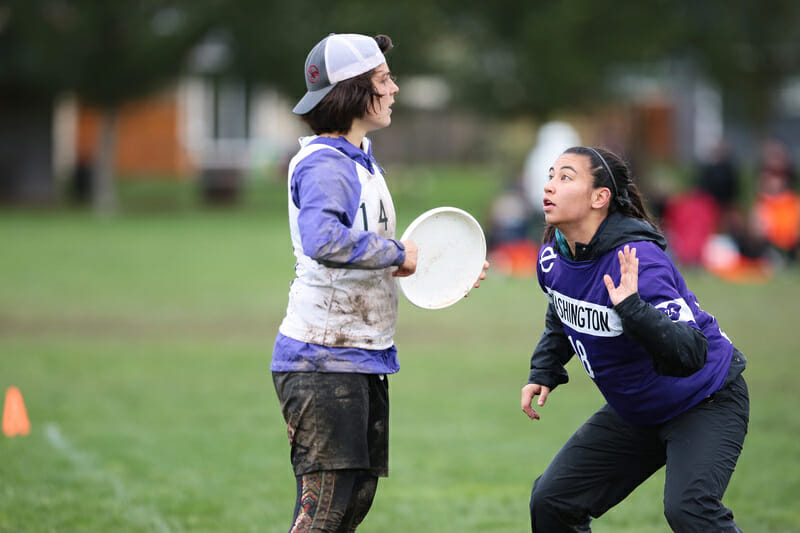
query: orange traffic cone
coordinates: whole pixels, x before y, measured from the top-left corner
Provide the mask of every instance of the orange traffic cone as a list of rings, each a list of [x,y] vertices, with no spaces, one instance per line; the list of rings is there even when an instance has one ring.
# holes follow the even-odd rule
[[[5,400],[2,423],[2,429],[4,434],[8,437],[12,437],[18,435],[28,435],[30,431],[30,424],[21,392],[16,386],[10,386],[7,390]]]

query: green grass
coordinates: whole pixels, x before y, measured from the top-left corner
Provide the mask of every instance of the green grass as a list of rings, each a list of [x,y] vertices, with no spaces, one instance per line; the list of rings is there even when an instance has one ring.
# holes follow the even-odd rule
[[[62,209],[50,212],[2,211],[0,221],[0,390],[14,384],[21,389],[33,427],[29,437],[0,438],[0,531],[180,531],[193,532],[286,531],[295,495],[284,428],[268,370],[273,339],[284,310],[293,267],[285,217],[285,193],[280,183],[257,182],[240,209],[205,209],[180,185],[125,190],[125,209],[114,219],[98,219],[86,212]],[[519,390],[526,380],[529,354],[541,331],[545,301],[533,280],[505,279],[491,275],[464,303],[439,311],[420,310],[402,301],[397,338],[403,370],[392,378],[391,477],[381,481],[374,507],[360,530],[382,532],[516,532],[528,530],[527,504],[531,483],[577,426],[599,406],[602,400],[578,363],[569,363],[571,383],[553,392],[539,422],[530,422],[519,410]],[[794,390],[798,378],[800,339],[794,330],[800,311],[800,273],[792,269],[765,285],[731,285],[699,272],[686,273],[690,286],[747,356],[752,405],[750,435],[725,499],[744,531],[800,532],[800,444],[800,415]],[[465,208],[480,218],[492,193],[500,186],[485,171],[452,169],[405,169],[390,174],[401,229],[423,210],[445,204]],[[663,473],[658,474],[593,525],[597,532],[667,532],[661,508]]]

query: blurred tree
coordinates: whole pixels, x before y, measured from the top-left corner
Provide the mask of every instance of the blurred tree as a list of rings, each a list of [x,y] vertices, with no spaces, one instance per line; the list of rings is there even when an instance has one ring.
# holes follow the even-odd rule
[[[445,14],[433,3],[420,0],[408,0],[383,9],[373,1],[355,0],[332,2],[319,2],[312,0],[294,0],[290,2],[281,2],[257,0],[235,0],[227,3],[217,20],[220,38],[230,47],[231,57],[222,75],[236,75],[250,81],[264,83],[274,87],[293,98],[299,99],[305,91],[303,67],[306,56],[315,44],[330,33],[360,33],[368,35],[388,34],[402,53],[390,55],[392,69],[399,72],[414,73],[430,71],[429,49],[435,33],[446,21]]]
[[[62,91],[72,91],[82,101],[98,108],[102,115],[93,174],[93,205],[99,213],[113,212],[116,206],[113,175],[114,137],[116,114],[123,103],[148,94],[175,78],[179,74],[189,52],[211,26],[214,12],[222,0],[139,0],[135,2],[108,2],[101,0],[9,0],[0,10],[0,95],[7,95],[6,104],[18,112],[0,119],[0,132],[5,137],[21,124],[28,124],[24,137],[12,138],[11,146],[25,147],[34,146],[46,163],[33,166],[30,153],[7,148],[0,155],[0,169],[3,173],[3,192],[8,199],[26,201],[46,198],[51,193],[50,144],[42,141],[50,138],[53,99]]]
[[[402,52],[391,55],[392,70],[407,74],[439,73],[451,80],[456,104],[488,113],[525,113],[542,117],[565,108],[589,107],[607,92],[606,76],[609,66],[632,61],[645,62],[658,58],[666,40],[675,33],[666,22],[670,0],[653,0],[643,5],[634,3],[622,10],[616,0],[585,0],[518,2],[499,0],[489,3],[476,0],[444,0],[434,3],[421,0],[410,0],[387,9],[378,9],[373,1],[355,0],[325,3],[304,0],[282,3],[257,0],[229,1],[219,19],[220,36],[232,50],[226,72],[267,83],[297,98],[305,91],[301,66],[312,45],[331,32],[387,33]]]
[[[119,109],[124,103],[151,93],[177,77],[185,65],[190,51],[206,34],[212,26],[214,12],[221,3],[215,0],[138,0],[134,2],[108,2],[101,0],[72,0],[67,7],[73,11],[64,35],[72,42],[70,55],[75,67],[69,78],[69,85],[83,101],[98,108],[102,114],[93,171],[93,203],[95,210],[101,213],[113,212],[116,208],[116,195],[114,189],[114,162],[116,122]]]
[[[459,102],[491,112],[530,114],[541,119],[565,109],[591,108],[614,92],[614,74],[626,68],[646,71],[669,59],[689,62],[721,89],[727,112],[740,116],[761,137],[774,114],[777,91],[789,77],[800,74],[800,3],[796,0],[710,0],[698,3],[692,0],[651,0],[647,2],[620,2],[616,0],[543,0],[521,3],[508,0],[496,0],[492,2],[446,0],[438,5],[451,15],[441,43],[438,67],[455,82]]]
[[[800,3],[795,0],[656,0],[621,3],[617,0],[537,0],[529,2],[462,0],[408,0],[383,9],[369,0],[340,0],[336,2],[256,0],[145,0],[113,2],[98,0],[0,0],[0,199],[45,199],[50,192],[52,101],[65,90],[105,112],[94,173],[97,179],[95,205],[99,211],[114,209],[112,172],[115,115],[121,104],[151,92],[179,75],[196,43],[203,42],[219,52],[216,64],[205,72],[273,86],[294,99],[305,92],[301,66],[312,45],[331,32],[385,33],[391,36],[400,51],[390,56],[393,72],[402,75],[438,73],[448,78],[456,105],[495,115],[530,115],[542,120],[564,110],[593,109],[613,93],[619,67],[646,69],[669,58],[689,59],[724,90],[724,100],[762,130],[772,113],[775,91],[787,77],[800,71]],[[193,66],[203,72],[202,60]]]
[[[787,79],[800,73],[800,3],[796,0],[709,0],[702,2],[682,0],[673,7],[684,21],[683,39],[686,54],[696,60],[702,69],[723,91],[728,112],[738,116],[752,126],[758,138],[766,138],[769,121],[774,117],[778,90]]]
[[[652,0],[648,2],[626,2],[624,8],[615,0],[544,0],[520,3],[509,0],[496,0],[490,3],[474,0],[463,2],[448,0],[447,12],[452,13],[446,33],[442,35],[437,67],[455,81],[457,102],[494,113],[531,115],[542,120],[565,109],[574,110],[591,109],[610,95],[614,80],[610,79],[610,68],[623,64],[645,65],[661,58],[665,45],[676,34],[668,0]]]
[[[36,2],[12,0],[0,4],[0,199],[4,202],[40,202],[49,200],[51,195],[52,150],[51,131],[54,96],[65,87],[66,64],[55,59],[59,49],[58,39],[48,26]]]

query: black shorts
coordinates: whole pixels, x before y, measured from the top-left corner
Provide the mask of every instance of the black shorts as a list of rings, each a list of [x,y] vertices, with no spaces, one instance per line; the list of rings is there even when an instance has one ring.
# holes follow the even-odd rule
[[[388,473],[388,434],[389,412],[388,381],[384,375],[344,373],[294,372],[273,372],[273,380],[286,424],[291,450],[291,461],[296,476],[318,471],[349,469],[369,470],[375,476],[386,477]]]

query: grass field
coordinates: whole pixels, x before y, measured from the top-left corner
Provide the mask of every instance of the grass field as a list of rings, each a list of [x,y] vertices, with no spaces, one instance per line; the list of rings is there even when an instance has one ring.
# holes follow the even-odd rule
[[[287,530],[295,496],[285,432],[268,370],[272,343],[285,306],[292,270],[282,185],[263,183],[251,190],[244,205],[236,210],[199,208],[185,190],[130,186],[123,213],[107,220],[76,210],[0,211],[0,390],[15,384],[22,391],[33,428],[29,437],[0,438],[0,531],[282,532]],[[602,403],[580,364],[570,363],[571,383],[553,392],[539,422],[530,422],[519,410],[519,390],[526,380],[529,354],[541,331],[545,301],[533,280],[505,279],[491,275],[464,303],[439,311],[422,311],[402,301],[396,340],[403,370],[392,378],[391,476],[381,482],[374,506],[361,532],[528,532],[527,504],[531,483],[575,428]],[[791,269],[764,285],[730,285],[698,271],[685,274],[691,287],[747,356],[752,406],[750,435],[725,499],[743,530],[755,532],[800,532],[800,411],[795,391],[800,369],[800,337],[795,329],[800,311],[800,272]],[[425,209],[446,204],[465,208],[480,218],[496,186],[483,172],[405,170],[392,177],[400,229]],[[662,471],[593,525],[597,532],[667,532],[661,508]]]

